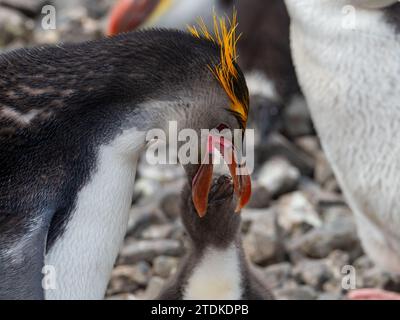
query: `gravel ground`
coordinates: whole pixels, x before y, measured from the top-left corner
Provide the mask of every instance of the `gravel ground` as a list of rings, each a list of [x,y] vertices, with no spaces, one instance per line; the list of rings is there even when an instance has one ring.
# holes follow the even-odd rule
[[[348,266],[355,271],[356,287],[375,287],[400,290],[400,279],[378,270],[363,252],[357,237],[354,219],[343,198],[335,178],[315,135],[305,104],[299,103],[286,107],[278,130],[272,133],[268,140],[256,145],[257,158],[256,169],[252,177],[254,189],[250,204],[242,211],[242,234],[246,254],[259,274],[278,299],[302,299],[311,300],[344,299],[346,292]],[[179,219],[179,207],[180,191],[185,180],[181,168],[177,166],[151,167],[142,162],[139,169],[135,197],[126,239],[115,267],[107,292],[107,299],[150,299],[155,297],[165,282],[175,271],[188,247],[185,233]],[[0,52],[34,44],[81,41],[100,37],[104,29],[107,11],[114,0],[97,0],[51,1],[57,8],[57,30],[42,30],[40,21],[42,4],[47,1],[33,0],[0,0]]]

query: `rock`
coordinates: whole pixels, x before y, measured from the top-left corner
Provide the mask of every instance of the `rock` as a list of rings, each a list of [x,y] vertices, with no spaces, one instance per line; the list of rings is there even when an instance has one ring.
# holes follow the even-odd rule
[[[315,162],[314,158],[303,151],[284,136],[278,133],[272,133],[269,137],[265,144],[257,147],[256,159],[256,163],[263,163],[269,159],[277,156],[286,159],[300,171],[302,175],[308,176],[312,176],[314,172]]]
[[[341,300],[343,299],[343,295],[339,294],[329,293],[322,293],[318,295],[318,299],[316,300]]]
[[[140,287],[139,286],[136,282],[131,280],[130,277],[123,275],[117,275],[113,270],[113,274],[107,289],[107,296],[111,296],[123,292],[132,292],[138,289]]]
[[[137,283],[142,286],[147,285],[150,279],[152,270],[150,266],[147,262],[141,261],[133,268],[131,275],[132,279]]]
[[[388,273],[383,271],[376,267],[363,272],[361,277],[356,277],[357,281],[357,288],[385,288],[387,284],[391,281],[391,275]]]
[[[319,207],[337,206],[339,205],[343,206],[346,205],[342,195],[337,192],[328,191],[327,188],[322,189],[320,185],[316,183],[312,180],[306,177],[301,177],[299,185],[299,189],[306,194],[308,199],[313,203],[318,204]]]
[[[172,233],[174,229],[174,225],[172,224],[164,224],[160,225],[152,225],[146,229],[141,233],[141,238],[146,239],[159,239],[168,238]]]
[[[171,276],[176,270],[178,266],[178,259],[173,257],[163,256],[159,256],[154,259],[153,264],[153,268],[155,275],[162,277],[160,278],[165,278],[165,279]]]
[[[29,35],[30,29],[34,26],[30,25],[31,20],[26,18],[22,14],[15,10],[0,6],[0,47],[7,45],[14,41],[16,39],[26,39]]]
[[[269,263],[279,261],[282,257],[283,251],[281,246],[279,230],[278,231],[276,220],[276,212],[271,210],[263,214],[260,214],[261,210],[260,211],[256,223],[251,224],[248,234],[244,237],[243,244],[246,252],[252,262],[259,265],[265,265]]]
[[[304,285],[300,285],[302,286],[291,287],[274,290],[273,293],[277,300],[313,300],[317,299],[317,293],[312,287]]]
[[[164,216],[161,211],[155,203],[151,203],[144,205],[137,205],[132,208],[130,212],[127,230],[127,235],[130,236],[139,237],[143,231],[148,228],[152,225],[159,224],[163,224],[167,222]]]
[[[330,253],[326,259],[326,264],[329,269],[331,274],[332,274],[333,278],[340,279],[342,278],[344,274],[342,271],[343,271],[343,267],[348,266],[350,263],[350,255],[346,252],[339,250],[335,250]]]
[[[303,96],[298,95],[293,98],[284,110],[284,130],[292,137],[296,137],[306,135],[310,135],[313,131],[313,129],[310,114],[305,100]]]
[[[319,141],[317,137],[312,135],[310,136],[303,136],[295,139],[295,144],[305,152],[309,155],[313,157],[315,159],[321,150],[321,147]]]
[[[253,182],[252,187],[252,192],[251,197],[249,203],[245,206],[248,208],[265,208],[269,206],[271,202],[271,195],[269,191],[263,186]]]
[[[310,286],[319,290],[326,281],[330,279],[331,275],[330,271],[326,264],[326,261],[322,259],[317,260],[305,259],[297,264],[293,269],[294,276],[304,283],[310,285]]]
[[[264,216],[269,215],[267,216],[272,216],[276,217],[276,213],[274,208],[263,209],[261,208],[250,208],[246,206],[246,207],[241,210],[242,225],[242,229],[244,233],[248,233],[252,224],[256,224],[258,221],[263,220]],[[269,220],[269,217],[265,219]]]
[[[279,195],[293,190],[296,186],[299,180],[300,174],[299,170],[295,167],[290,164],[286,159],[280,157],[276,157],[271,159],[262,166],[258,175],[258,183],[263,186],[274,196],[279,196]]]
[[[281,227],[288,232],[292,231],[295,227],[304,223],[314,227],[319,227],[323,224],[312,203],[308,199],[303,192],[296,191],[290,194],[283,196],[279,199],[278,206],[278,222]]]
[[[341,189],[335,177],[333,176],[326,181],[324,185],[324,189],[328,192],[339,194],[341,194]]]
[[[126,292],[133,292],[141,286],[145,286],[150,279],[151,273],[151,269],[148,263],[141,262],[133,266],[129,265],[119,265],[114,268],[112,272],[109,286],[107,292],[108,295],[113,295],[117,293]]]
[[[164,239],[158,239],[156,240],[141,240],[133,241],[127,244],[122,248],[120,256],[120,261],[124,263],[134,263],[142,260],[149,261],[160,255],[179,256],[184,253],[182,243],[176,240]]]
[[[156,277],[152,277],[146,290],[144,294],[144,299],[147,300],[151,300],[156,298],[159,294],[165,283],[165,280],[159,277],[155,276]]]
[[[318,183],[322,186],[324,186],[328,181],[334,177],[334,175],[329,163],[325,155],[321,150],[317,155],[316,160],[315,172],[314,173],[315,181]]]
[[[263,269],[263,278],[270,289],[273,289],[283,287],[286,282],[292,277],[292,267],[290,263],[286,262],[282,262],[277,264],[271,265]]]
[[[336,220],[315,229],[311,230],[305,234],[290,241],[289,248],[290,251],[299,251],[309,257],[314,258],[326,258],[333,250],[356,251],[360,252],[360,245],[353,219],[350,217],[342,217]]]
[[[374,265],[371,259],[366,255],[362,255],[355,260],[353,264],[356,269],[362,271],[373,268],[374,266]]]
[[[179,193],[171,193],[166,195],[162,200],[161,198],[160,207],[162,211],[166,216],[167,217],[172,220],[179,218],[181,212],[180,208],[181,204],[181,194]]]
[[[122,293],[124,294],[119,294],[108,296],[104,299],[107,300],[137,300],[137,297],[134,295],[130,293]]]
[[[115,4],[115,0],[85,0],[85,7],[87,8],[89,16],[95,19],[98,19],[103,17],[107,15],[113,4],[114,5]]]
[[[34,17],[39,15],[41,13],[42,7],[49,1],[41,0],[0,0],[0,5],[15,9],[30,17]]]

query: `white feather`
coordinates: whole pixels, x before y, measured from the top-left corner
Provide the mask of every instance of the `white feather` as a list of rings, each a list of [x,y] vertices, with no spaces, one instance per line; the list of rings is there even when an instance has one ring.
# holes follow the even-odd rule
[[[195,268],[192,275],[190,277],[184,292],[184,300],[239,300],[242,295],[241,283],[240,262],[237,248],[233,245],[224,250],[213,248],[208,248],[205,252],[199,263]]]
[[[46,299],[102,299],[104,295],[115,260],[125,235],[132,198],[136,168],[137,158],[144,141],[144,134],[133,129],[126,131],[109,145],[102,146],[99,151],[97,168],[91,179],[78,193],[77,204],[72,214],[64,234],[54,245],[46,257],[46,264],[54,266],[56,274],[56,289],[45,291]]]
[[[366,250],[376,262],[391,271],[400,272],[400,198],[398,194],[400,187],[400,81],[400,36],[395,31],[394,27],[386,22],[383,12],[379,10],[365,10],[358,8],[353,12],[354,28],[344,28],[343,20],[348,18],[344,6],[352,2],[347,0],[286,0],[292,20],[291,33],[293,54],[298,76],[324,149],[349,203],[355,214],[359,233]]]

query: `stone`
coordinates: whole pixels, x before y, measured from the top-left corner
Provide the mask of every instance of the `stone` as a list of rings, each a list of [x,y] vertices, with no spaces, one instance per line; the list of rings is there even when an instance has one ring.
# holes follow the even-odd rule
[[[324,189],[318,184],[314,181],[306,177],[301,177],[299,184],[299,190],[303,192],[312,203],[318,204],[318,207],[338,206],[342,206],[346,205],[342,195],[337,192],[330,191],[325,187]]]
[[[153,270],[155,275],[160,276],[160,277],[165,279],[171,276],[176,270],[178,266],[178,259],[173,257],[163,256],[159,256],[154,259],[153,264]]]
[[[263,278],[270,289],[280,288],[284,286],[284,285],[288,280],[292,278],[292,267],[290,263],[286,262],[281,262],[283,263],[279,263],[271,265],[263,269],[262,270]]]
[[[303,96],[297,95],[289,103],[284,110],[284,130],[292,137],[296,137],[306,135],[310,135],[313,131],[312,123],[310,113],[308,109],[307,104]]]
[[[131,276],[132,279],[137,283],[142,286],[147,285],[150,279],[152,272],[151,267],[147,262],[141,261],[140,262],[136,264],[132,271]]]
[[[17,11],[12,9],[0,6],[0,47],[4,47],[12,42],[16,39],[23,39],[28,37],[30,32],[29,25],[28,21],[32,21],[25,17]]]
[[[135,265],[119,265],[114,268],[111,275],[111,278],[107,292],[108,295],[112,295],[123,292],[133,292],[137,290],[140,286],[146,286],[151,276],[151,268],[149,264],[145,262],[141,262]]]
[[[243,244],[245,251],[253,263],[260,265],[264,265],[278,261],[282,258],[283,251],[281,246],[279,230],[278,231],[275,212],[271,210],[266,214],[261,214],[262,210],[259,210],[256,223],[251,224],[248,234],[244,236]]]
[[[296,145],[309,155],[313,157],[314,158],[316,158],[317,154],[321,151],[321,147],[318,139],[317,136],[309,135],[311,136],[305,136],[299,137],[294,140]]]
[[[145,229],[141,234],[141,238],[144,239],[164,239],[169,237],[173,231],[174,229],[174,225],[170,224],[164,224],[160,225],[152,225]]]
[[[274,290],[273,293],[277,300],[313,300],[317,299],[317,293],[312,287],[304,285],[300,285],[302,286],[291,287]]]
[[[155,277],[152,277],[144,293],[144,299],[146,300],[150,300],[154,299],[158,296],[162,289],[165,283],[165,280],[157,276],[153,276]]]
[[[134,263],[142,260],[149,261],[160,255],[177,256],[181,256],[184,252],[183,247],[180,241],[168,239],[157,239],[155,240],[135,240],[127,244],[122,248],[120,256],[120,261],[124,263]]]
[[[130,293],[122,293],[124,294],[119,294],[107,296],[105,299],[106,300],[137,300],[137,297],[134,295]]]
[[[166,195],[162,200],[161,198],[160,207],[162,211],[166,216],[167,217],[172,220],[179,218],[181,212],[180,208],[181,204],[181,194],[179,193],[171,193]]]
[[[34,17],[39,15],[41,12],[42,8],[45,4],[49,2],[50,1],[40,0],[0,0],[0,7],[1,5],[15,9],[30,17]]]
[[[108,286],[107,292],[106,294],[107,296],[111,296],[116,294],[120,294],[122,292],[132,292],[138,289],[139,288],[138,284],[127,277],[125,276],[113,275]]]
[[[298,182],[300,177],[300,173],[298,169],[290,164],[289,161],[284,158],[279,157],[275,157],[266,162],[262,167],[258,175],[258,183],[266,188],[270,192],[272,196],[278,196],[282,194],[293,190],[296,186]]]
[[[331,275],[330,271],[324,259],[312,260],[314,259],[304,259],[297,264],[293,269],[293,273],[296,278],[300,280],[300,282],[304,283],[312,287],[317,289],[321,289],[323,284],[330,279]]]
[[[269,159],[276,157],[280,157],[286,159],[302,173],[300,174],[311,177],[314,172],[315,163],[315,159],[302,150],[280,133],[273,133],[268,137],[267,144],[257,147],[256,159],[256,163],[260,163],[262,164]]]
[[[295,227],[304,223],[309,225],[313,227],[319,227],[323,224],[313,205],[305,195],[303,192],[297,191],[283,196],[279,200],[277,209],[278,211],[278,222],[281,227],[288,232],[292,231]]]
[[[334,175],[330,165],[325,155],[321,150],[317,155],[316,158],[316,163],[314,175],[315,181],[318,183],[322,186],[324,186],[328,181],[334,177]]]
[[[252,192],[250,200],[246,206],[248,208],[266,208],[270,205],[271,201],[271,194],[268,190],[268,189],[263,186],[258,184],[257,182],[253,182],[252,187]]]
[[[359,252],[360,250],[360,245],[353,219],[350,217],[343,217],[315,229],[311,230],[305,234],[291,240],[289,246],[289,251],[299,251],[309,257],[314,258],[325,258],[334,250],[352,251]]]
[[[328,300],[332,301],[337,300],[341,300],[343,299],[343,295],[339,294],[329,293],[322,293],[318,295],[318,299],[316,300]]]

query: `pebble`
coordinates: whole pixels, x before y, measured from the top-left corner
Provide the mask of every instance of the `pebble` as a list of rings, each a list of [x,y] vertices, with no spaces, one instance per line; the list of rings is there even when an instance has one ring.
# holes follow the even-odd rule
[[[286,282],[290,279],[292,278],[292,265],[288,262],[283,262],[275,264],[274,264],[267,267],[263,269],[263,280],[264,278],[266,284],[268,284],[268,287],[272,289],[283,287]]]
[[[270,192],[272,196],[278,196],[289,191],[293,191],[296,186],[298,182],[300,177],[300,173],[298,169],[290,164],[289,161],[284,158],[275,157],[268,161],[262,166],[258,175],[258,183],[266,188]]]
[[[295,96],[286,107],[284,110],[284,129],[290,137],[295,137],[312,134],[313,130],[310,114],[309,110],[305,101],[304,97],[300,96]]]
[[[304,285],[300,285],[295,287],[278,289],[273,291],[275,297],[279,300],[314,300],[318,297],[317,293],[312,287]]]
[[[176,270],[178,266],[178,259],[173,257],[163,256],[159,256],[155,258],[153,262],[153,266],[154,274],[161,277],[162,278],[166,279],[172,275]]]
[[[316,163],[315,167],[314,176],[316,182],[323,186],[327,184],[334,176],[333,172],[324,153],[321,151],[319,151],[316,157]]]
[[[279,199],[278,206],[278,222],[281,227],[285,230],[289,232],[293,230],[297,226],[304,223],[309,225],[313,227],[319,227],[323,224],[321,220],[313,205],[305,195],[303,192],[297,191],[283,196]]]
[[[144,293],[143,299],[150,300],[155,299],[159,294],[164,286],[165,282],[165,280],[160,277],[156,276],[152,277]]]
[[[154,240],[136,240],[129,243],[124,246],[121,251],[120,257],[120,261],[126,263],[134,263],[142,260],[149,261],[160,255],[177,256],[181,256],[184,252],[183,247],[180,241],[168,239],[158,239]]]
[[[280,237],[276,219],[276,212],[271,210],[263,214],[261,210],[257,211],[258,218],[250,227],[248,234],[244,236],[243,245],[247,254],[252,262],[258,265],[263,265],[280,260],[283,252],[281,246]],[[253,215],[255,215],[255,211],[253,211]]]
[[[360,246],[353,219],[350,217],[339,219],[333,222],[316,228],[311,230],[305,234],[292,240],[290,246],[292,251],[299,251],[309,257],[316,258],[325,258],[333,251],[337,249],[348,251],[359,251]]]
[[[26,18],[19,12],[15,10],[8,8],[0,6],[0,48],[10,44],[15,41],[16,38],[24,39],[29,36],[30,31],[28,27],[29,27],[29,23],[30,19]]]
[[[41,12],[42,8],[48,1],[42,0],[0,0],[0,6],[3,5],[14,9],[21,12],[30,17],[38,16]]]

